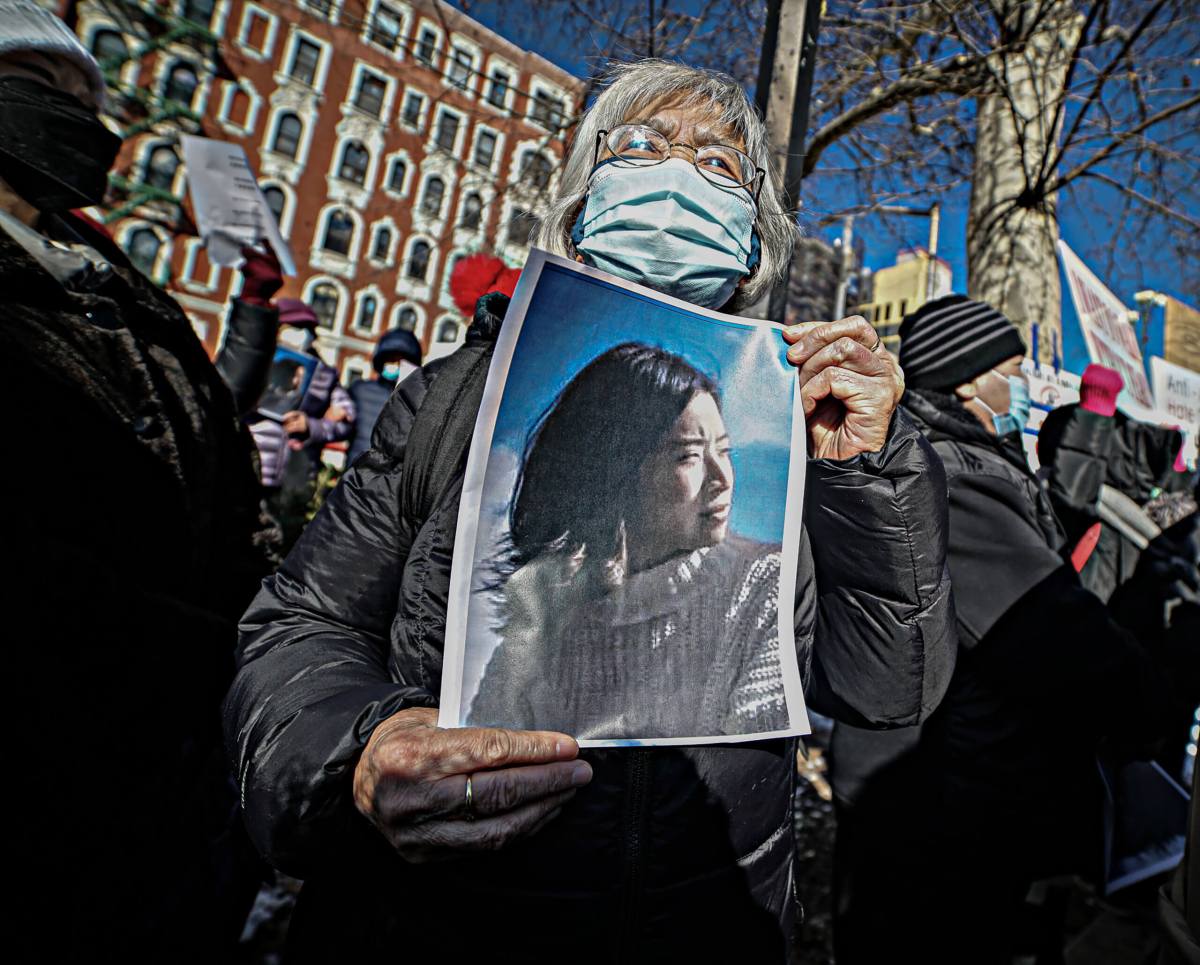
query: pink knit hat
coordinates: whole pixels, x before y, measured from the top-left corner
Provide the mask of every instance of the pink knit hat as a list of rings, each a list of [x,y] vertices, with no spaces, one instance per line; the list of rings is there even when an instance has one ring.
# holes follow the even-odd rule
[[[1112,369],[1093,363],[1088,365],[1082,377],[1080,391],[1080,404],[1083,409],[1104,416],[1113,416],[1116,410],[1116,400],[1124,385],[1121,375]]]

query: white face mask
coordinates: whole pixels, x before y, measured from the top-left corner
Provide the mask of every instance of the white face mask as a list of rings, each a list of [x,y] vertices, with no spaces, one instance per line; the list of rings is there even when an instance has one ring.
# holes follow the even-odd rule
[[[315,341],[315,335],[311,330],[289,326],[284,326],[280,331],[278,337],[279,344],[298,352],[309,353]]]
[[[703,307],[719,308],[726,303],[757,261],[753,235],[757,208],[748,190],[740,187],[723,188],[705,179],[688,159],[673,158],[646,168],[615,162],[601,164],[592,175],[585,204],[574,230],[575,246],[587,264]]]

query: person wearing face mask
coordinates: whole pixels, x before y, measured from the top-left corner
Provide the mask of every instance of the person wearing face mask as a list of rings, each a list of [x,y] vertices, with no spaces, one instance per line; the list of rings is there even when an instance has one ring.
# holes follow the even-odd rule
[[[14,683],[4,703],[6,731],[20,744],[19,782],[33,790],[7,849],[7,865],[19,883],[8,906],[18,926],[8,954],[20,961],[229,961],[259,881],[259,866],[241,828],[234,787],[220,741],[218,709],[231,674],[237,620],[268,567],[255,544],[259,503],[251,440],[239,422],[239,406],[175,300],[136,270],[104,231],[71,210],[100,203],[119,140],[98,117],[105,91],[99,67],[63,22],[29,0],[0,0],[0,370],[6,390],[37,403],[39,442],[3,480],[7,540],[16,560],[3,584],[7,676]],[[275,324],[266,284],[258,286],[259,312],[273,342]],[[256,362],[235,378],[249,396],[266,371]]]
[[[401,329],[391,329],[380,338],[372,358],[375,379],[358,379],[351,383],[347,390],[357,413],[348,442],[347,465],[351,464],[370,447],[373,428],[394,388],[421,364],[421,352],[419,342],[411,332]]]
[[[238,675],[226,701],[226,738],[237,761],[248,828],[269,861],[306,881],[288,937],[292,961],[351,963],[446,954],[504,962],[787,961],[795,920],[791,799],[797,744],[783,740],[728,746],[580,751],[572,735],[486,726],[441,730],[435,727],[450,577],[466,449],[508,297],[492,290],[479,299],[463,346],[413,373],[396,388],[375,427],[372,448],[352,465],[243,620]],[[783,334],[804,406],[810,458],[795,597],[773,602],[752,579],[740,595],[717,578],[707,606],[727,590],[746,609],[723,608],[731,645],[754,649],[756,619],[775,605],[791,605],[809,705],[864,726],[889,727],[923,721],[935,707],[948,679],[955,646],[945,560],[944,482],[939,461],[898,405],[902,375],[867,321],[855,318],[790,326]],[[784,209],[763,123],[736,82],[725,76],[660,60],[619,66],[580,123],[536,244],[703,307],[739,309],[765,294],[791,256],[796,222]],[[650,473],[629,538],[641,565],[711,543],[716,560],[743,559],[743,544],[723,537],[730,478],[714,473],[707,503],[664,495],[675,472],[630,450],[619,455]],[[714,431],[721,419],[715,395],[699,390],[654,414],[617,389],[592,396],[566,431],[576,448],[587,445],[587,420],[657,419],[665,432],[692,418]],[[521,518],[529,539],[574,517],[570,503],[629,495],[602,491],[583,463],[555,516]],[[551,592],[546,604],[559,612],[564,598]],[[572,305],[562,305],[562,325],[572,325]],[[697,689],[668,699],[702,699]]]
[[[900,361],[908,385],[903,405],[946,465],[950,509],[948,566],[954,594],[960,650],[951,685],[937,714],[927,725],[896,734],[875,735],[838,723],[831,750],[839,809],[838,961],[1010,961],[1024,896],[1034,880],[1062,874],[1096,874],[1100,859],[1102,792],[1094,755],[1103,742],[1117,739],[1141,752],[1170,733],[1179,710],[1190,706],[1168,680],[1164,657],[1119,625],[1102,602],[1080,585],[1047,494],[1029,468],[1019,439],[1028,413],[1028,390],[1019,367],[1026,348],[1015,326],[995,308],[954,294],[923,305],[901,323]]]

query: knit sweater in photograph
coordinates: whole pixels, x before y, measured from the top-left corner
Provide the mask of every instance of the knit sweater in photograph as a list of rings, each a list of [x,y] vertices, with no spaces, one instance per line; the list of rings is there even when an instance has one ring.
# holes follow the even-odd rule
[[[564,554],[546,554],[515,573],[504,586],[502,639],[490,659],[467,718],[470,724],[560,730],[582,739],[686,737],[758,733],[786,729],[788,720],[780,658],[777,612],[781,547],[732,535],[716,546],[702,548],[631,576],[622,586],[597,598],[586,595]]]

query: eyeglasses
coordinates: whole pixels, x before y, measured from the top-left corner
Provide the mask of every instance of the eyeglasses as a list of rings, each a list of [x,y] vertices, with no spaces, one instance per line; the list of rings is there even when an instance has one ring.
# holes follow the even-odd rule
[[[710,144],[698,146],[670,142],[666,136],[651,127],[635,124],[623,124],[611,130],[598,131],[593,166],[598,163],[602,145],[614,156],[634,166],[652,166],[670,159],[672,148],[685,147],[693,152],[692,163],[700,174],[711,183],[724,189],[749,188],[756,204],[766,174],[765,170],[757,166],[747,154],[728,145]]]

